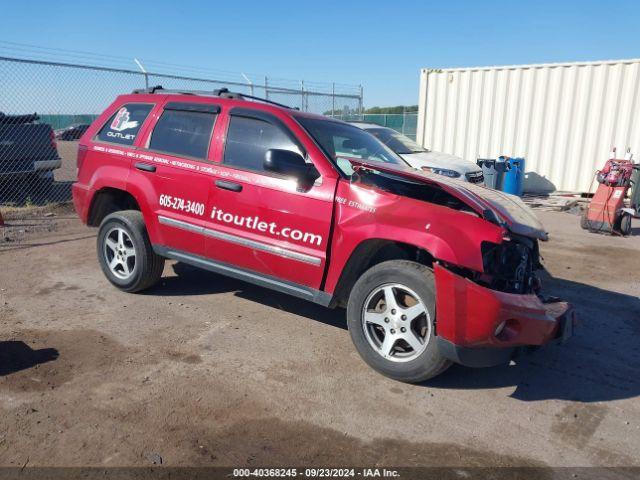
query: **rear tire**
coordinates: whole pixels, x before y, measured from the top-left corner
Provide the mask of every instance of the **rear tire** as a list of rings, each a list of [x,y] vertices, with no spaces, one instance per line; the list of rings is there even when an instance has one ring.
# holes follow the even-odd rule
[[[141,212],[133,210],[114,212],[105,217],[99,228],[97,243],[97,252],[100,265],[104,274],[111,283],[122,291],[134,293],[147,289],[156,284],[161,277],[164,267],[165,259],[154,252],[149,239]]]
[[[347,309],[347,319],[350,335],[358,352],[366,363],[381,374],[403,382],[416,383],[435,377],[447,369],[452,363],[441,355],[436,343],[435,327],[435,284],[432,269],[412,261],[393,260],[378,264],[364,273],[355,284],[350,294]]]
[[[619,228],[620,232],[623,236],[627,236],[631,234],[632,228],[632,215],[627,212],[623,212],[619,221]]]

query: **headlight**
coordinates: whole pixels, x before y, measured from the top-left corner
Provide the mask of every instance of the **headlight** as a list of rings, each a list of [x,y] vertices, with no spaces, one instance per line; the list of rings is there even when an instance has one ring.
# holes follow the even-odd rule
[[[431,172],[452,178],[457,178],[461,176],[462,175],[458,172],[454,170],[438,168],[434,167],[422,167],[422,170]]]

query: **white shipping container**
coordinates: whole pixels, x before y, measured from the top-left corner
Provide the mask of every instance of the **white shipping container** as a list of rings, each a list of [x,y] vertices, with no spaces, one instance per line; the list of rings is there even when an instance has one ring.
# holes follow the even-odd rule
[[[536,192],[557,190],[586,192],[590,190],[595,171],[603,166],[612,148],[616,147],[620,159],[630,147],[636,162],[640,161],[640,59],[614,61],[448,69],[425,69],[421,70],[417,141],[426,148],[456,155],[475,162],[477,158],[495,158],[500,155],[526,158],[525,191]]]

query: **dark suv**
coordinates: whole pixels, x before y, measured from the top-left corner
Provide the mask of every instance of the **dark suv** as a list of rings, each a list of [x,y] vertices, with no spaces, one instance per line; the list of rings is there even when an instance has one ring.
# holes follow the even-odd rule
[[[14,182],[18,179],[25,179],[50,184],[53,180],[53,170],[60,168],[61,164],[61,159],[58,154],[54,133],[51,126],[47,124],[39,123],[39,118],[37,114],[18,115],[6,115],[0,112],[0,180],[10,181]]]

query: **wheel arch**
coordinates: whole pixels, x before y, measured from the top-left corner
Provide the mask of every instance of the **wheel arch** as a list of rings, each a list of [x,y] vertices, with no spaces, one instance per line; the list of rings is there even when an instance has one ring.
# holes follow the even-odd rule
[[[346,306],[351,291],[358,278],[367,270],[380,263],[390,260],[410,260],[431,267],[435,258],[429,251],[416,245],[399,241],[379,238],[365,240],[356,246],[346,262],[338,280],[330,302],[330,307]]]
[[[112,187],[103,187],[94,194],[91,200],[87,222],[88,226],[99,226],[103,219],[108,215],[117,211],[126,210],[134,210],[141,211],[140,205],[136,198],[128,191]]]

